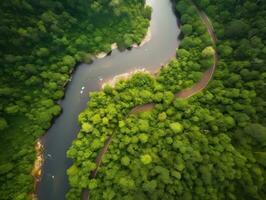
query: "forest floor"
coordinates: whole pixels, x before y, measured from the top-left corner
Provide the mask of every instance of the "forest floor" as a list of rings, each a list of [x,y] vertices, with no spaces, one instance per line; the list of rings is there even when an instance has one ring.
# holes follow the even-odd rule
[[[207,87],[208,84],[212,78],[216,68],[218,61],[218,56],[215,47],[215,53],[213,57],[214,62],[212,66],[207,70],[203,73],[201,80],[191,87],[183,90],[175,94],[175,98],[186,99],[197,94]],[[207,29],[210,36],[212,40],[213,46],[216,47],[217,38],[215,34],[214,29],[210,20],[206,14],[202,11],[198,9],[198,8],[192,0],[188,1],[196,8],[197,12]],[[90,178],[96,178],[97,172],[100,166],[102,160],[105,154],[108,150],[108,148],[112,140],[112,136],[109,136],[99,154],[96,159],[96,168],[95,170],[91,172]],[[149,104],[145,104],[134,107],[129,113],[130,114],[134,114],[145,111],[149,111],[153,109],[155,107],[155,103],[147,103]],[[88,189],[84,189],[82,192],[82,199],[84,200],[88,200],[89,198],[89,193]]]

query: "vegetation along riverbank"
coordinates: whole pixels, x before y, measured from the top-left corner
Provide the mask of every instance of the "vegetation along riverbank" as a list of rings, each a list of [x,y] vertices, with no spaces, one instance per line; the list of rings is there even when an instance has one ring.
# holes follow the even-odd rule
[[[130,47],[135,43],[140,43],[147,31],[151,11],[149,7],[145,7],[145,2],[141,0],[125,1],[113,1],[109,2],[101,0],[92,2],[88,1],[30,1],[26,0],[21,3],[12,0],[0,2],[0,17],[1,21],[0,32],[1,36],[0,43],[0,133],[0,186],[0,199],[6,200],[13,199],[28,199],[34,188],[34,178],[31,174],[35,157],[35,144],[38,138],[50,127],[52,119],[60,114],[60,106],[54,103],[64,96],[64,85],[69,79],[69,73],[77,62],[91,63],[91,56],[103,51],[110,52],[112,43],[117,43],[118,48],[123,49]],[[16,17],[13,16],[16,9]]]
[[[263,1],[254,2],[249,0],[241,1],[206,1],[194,0],[197,10],[192,2],[185,0],[178,0],[176,6],[179,12],[184,36],[177,54],[177,58],[161,69],[160,74],[155,77],[145,73],[139,73],[127,80],[122,80],[113,87],[106,85],[102,91],[92,93],[88,107],[80,114],[79,119],[81,130],[69,151],[68,156],[74,160],[74,164],[69,168],[68,172],[71,189],[68,194],[68,199],[79,199],[84,188],[90,191],[90,199],[235,199],[265,199],[266,136],[265,105],[265,39],[264,17],[266,5]],[[203,77],[203,73],[212,66],[215,53],[215,48],[208,29],[199,17],[198,12],[202,18],[208,21],[204,13],[210,18],[217,36],[217,42],[216,46],[219,57],[215,73],[205,89],[187,99],[176,99],[174,95],[186,88],[190,88]],[[147,103],[154,103],[153,109],[127,116],[129,112],[135,107]],[[95,163],[99,154],[105,145],[106,140],[110,142],[107,152],[102,153],[101,165]],[[90,173],[96,169],[97,173],[89,178]]]

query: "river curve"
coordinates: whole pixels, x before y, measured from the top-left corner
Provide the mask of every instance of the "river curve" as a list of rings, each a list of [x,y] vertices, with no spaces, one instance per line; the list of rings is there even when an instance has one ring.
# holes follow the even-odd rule
[[[99,90],[102,82],[111,78],[118,74],[120,74],[140,68],[144,68],[149,71],[153,71],[163,64],[168,63],[170,59],[174,58],[176,53],[176,49],[179,43],[178,38],[180,31],[177,25],[177,19],[174,13],[172,4],[170,0],[148,0],[147,2],[153,9],[150,27],[151,33],[151,40],[142,46],[121,52],[116,49],[108,56],[100,59],[96,59],[92,64],[80,64],[72,75],[72,80],[68,85],[65,92],[65,98],[59,102],[63,110],[62,114],[57,118],[52,126],[42,140],[44,148],[44,154],[45,160],[42,168],[43,174],[37,190],[38,199],[43,200],[64,200],[69,187],[68,182],[68,178],[66,172],[67,168],[71,165],[72,161],[66,157],[66,152],[79,131],[79,127],[77,121],[79,113],[86,108],[87,101],[89,100],[88,93]],[[80,92],[83,86],[84,88],[82,95]]]

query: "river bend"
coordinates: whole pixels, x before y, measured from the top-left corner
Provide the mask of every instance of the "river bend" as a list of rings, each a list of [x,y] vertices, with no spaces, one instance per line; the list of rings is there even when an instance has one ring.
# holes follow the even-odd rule
[[[52,126],[42,140],[44,147],[44,154],[45,160],[42,168],[43,174],[37,190],[38,199],[43,200],[64,200],[69,187],[68,182],[68,178],[66,172],[67,168],[71,165],[72,161],[66,157],[66,152],[79,131],[78,120],[79,113],[86,108],[86,104],[89,99],[88,93],[99,90],[102,82],[107,80],[117,75],[140,68],[144,68],[149,71],[153,71],[170,60],[175,57],[177,47],[179,43],[178,37],[180,32],[172,4],[170,0],[147,0],[147,2],[153,9],[150,26],[151,34],[151,40],[142,46],[121,52],[116,49],[108,56],[100,59],[96,59],[91,65],[83,64],[79,65],[73,74],[71,82],[68,85],[65,92],[65,98],[59,102],[63,110],[62,114],[57,118]],[[82,94],[80,92],[83,86],[85,87]]]

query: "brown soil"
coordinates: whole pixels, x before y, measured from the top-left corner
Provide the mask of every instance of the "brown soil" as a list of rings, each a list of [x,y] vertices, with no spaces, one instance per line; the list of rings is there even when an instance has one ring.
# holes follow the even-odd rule
[[[43,154],[43,146],[40,139],[38,139],[35,146],[36,156],[36,157],[33,168],[31,172],[31,174],[34,178],[34,192],[31,194],[30,195],[33,200],[37,199],[36,191],[38,183],[39,183],[42,173],[42,166],[44,161]]]
[[[218,60],[218,56],[215,52],[214,58],[214,62],[211,68],[210,68],[204,72],[202,77],[200,81],[190,88],[185,89],[175,94],[175,98],[187,99],[188,98],[198,93],[204,89],[205,88],[206,88],[210,80],[211,80],[216,68]],[[217,40],[212,24],[209,19],[204,12],[198,10],[198,9],[195,4],[191,1],[190,2],[196,9],[203,23],[204,23],[208,30],[208,32],[212,40],[214,46],[216,46],[216,42]],[[149,104],[145,104],[137,106],[131,110],[129,114],[140,113],[138,112],[148,111],[154,108],[156,104],[152,103],[147,103]]]
[[[97,157],[95,163],[96,161],[96,166],[95,170],[92,171],[90,176],[91,180],[92,178],[96,178],[97,173],[103,158],[103,157],[107,151],[112,139],[112,136],[109,136],[105,143],[103,148],[101,150]],[[89,198],[89,191],[88,189],[84,189],[82,192],[82,199],[84,200],[88,200]]]

